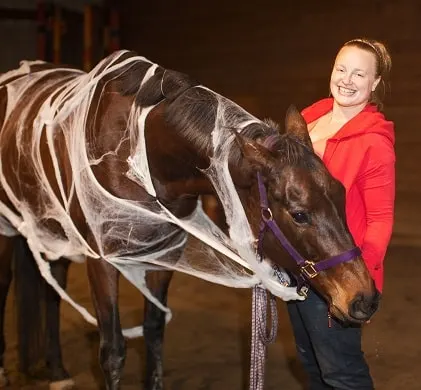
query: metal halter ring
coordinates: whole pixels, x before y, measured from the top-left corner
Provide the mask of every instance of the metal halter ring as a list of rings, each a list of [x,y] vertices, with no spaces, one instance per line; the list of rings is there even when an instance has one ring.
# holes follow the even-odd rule
[[[306,298],[307,298],[309,289],[310,288],[306,285],[302,285],[300,289],[298,290],[298,294],[303,297]]]
[[[261,211],[261,215],[263,220],[266,221],[271,221],[273,220],[273,216],[272,212],[270,208],[262,208]]]
[[[315,267],[315,263],[311,261],[307,260],[306,260],[304,264],[300,267],[300,271],[305,274],[305,276],[309,279],[311,279],[317,276],[319,272],[317,271]]]

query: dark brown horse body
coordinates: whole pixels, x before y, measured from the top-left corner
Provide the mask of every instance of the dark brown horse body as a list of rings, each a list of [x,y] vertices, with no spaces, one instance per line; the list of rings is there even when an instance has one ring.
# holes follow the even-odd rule
[[[351,249],[354,244],[345,224],[343,187],[332,178],[312,150],[305,123],[299,113],[293,110],[287,116],[285,132],[281,134],[267,123],[260,122],[230,101],[199,85],[180,73],[166,70],[128,52],[119,52],[107,58],[88,75],[69,69],[55,69],[45,64],[31,64],[28,70],[3,76],[0,92],[0,154],[1,172],[0,207],[2,236],[0,240],[0,317],[2,325],[5,300],[11,277],[11,256],[15,233],[25,237],[40,267],[44,258],[51,260],[52,274],[63,288],[65,284],[68,259],[88,256],[87,269],[101,337],[100,360],[107,389],[118,389],[125,353],[125,345],[118,313],[118,281],[120,270],[127,277],[139,267],[147,271],[146,285],[157,301],[146,300],[144,330],[147,352],[145,389],[162,389],[162,342],[166,315],[155,303],[165,306],[169,282],[185,245],[186,233],[177,223],[194,214],[200,194],[221,193],[205,169],[226,156],[231,177],[253,234],[257,237],[261,213],[256,175],[259,171],[263,178],[274,219],[292,244],[306,258],[316,262]],[[320,273],[310,281],[326,298],[334,315],[341,319],[357,322],[369,320],[377,305],[377,293],[362,259],[357,258]],[[53,382],[65,379],[68,375],[62,366],[58,334],[58,309],[60,300],[51,290],[47,303],[49,320],[47,359]],[[264,243],[264,253],[271,261],[297,274],[297,266],[271,234],[267,232]],[[0,335],[0,354],[4,354],[4,339]],[[136,159],[147,149],[147,159]],[[131,261],[139,256],[146,261],[138,263]],[[244,237],[245,241],[252,242],[253,237]],[[125,260],[130,271],[125,273]],[[223,166],[213,165],[214,171]],[[170,220],[167,211],[176,219]]]

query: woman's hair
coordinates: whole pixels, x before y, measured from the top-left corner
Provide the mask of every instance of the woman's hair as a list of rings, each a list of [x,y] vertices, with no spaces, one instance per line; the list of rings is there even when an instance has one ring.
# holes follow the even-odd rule
[[[349,41],[344,44],[343,47],[350,46],[356,47],[369,52],[375,56],[376,60],[376,78],[380,77],[380,82],[374,91],[372,92],[370,102],[375,104],[381,108],[382,104],[387,88],[390,89],[390,75],[392,64],[391,57],[385,45],[378,41],[371,39],[361,38],[357,38]]]

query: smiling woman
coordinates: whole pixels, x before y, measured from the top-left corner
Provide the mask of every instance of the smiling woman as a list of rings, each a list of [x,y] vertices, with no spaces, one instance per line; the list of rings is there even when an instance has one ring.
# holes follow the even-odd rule
[[[362,250],[363,258],[380,293],[383,287],[383,261],[392,231],[395,190],[394,126],[379,110],[391,67],[391,59],[384,45],[377,41],[357,38],[345,43],[336,56],[331,75],[330,86],[331,97],[317,102],[303,111],[314,150],[323,161],[332,175],[342,182],[346,190],[346,209],[347,223],[356,243]],[[328,321],[329,311],[328,306],[314,291],[310,291],[306,301],[287,304],[297,344],[297,352],[310,378],[310,389],[373,390],[373,382],[361,348],[361,327],[348,327],[336,320]]]

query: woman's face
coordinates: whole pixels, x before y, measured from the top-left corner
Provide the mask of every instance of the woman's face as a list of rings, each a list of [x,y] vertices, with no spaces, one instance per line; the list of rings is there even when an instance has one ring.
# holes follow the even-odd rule
[[[371,94],[377,86],[380,80],[376,75],[376,58],[374,54],[366,50],[353,46],[345,46],[339,52],[335,60],[335,63],[331,74],[330,87],[331,93],[337,104],[346,107],[365,105],[369,102]]]

